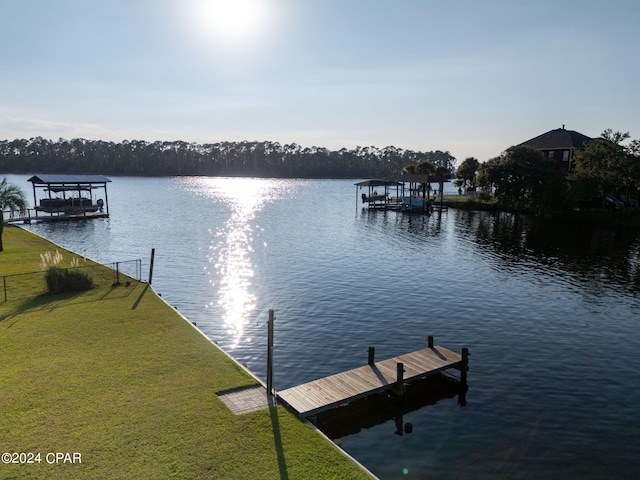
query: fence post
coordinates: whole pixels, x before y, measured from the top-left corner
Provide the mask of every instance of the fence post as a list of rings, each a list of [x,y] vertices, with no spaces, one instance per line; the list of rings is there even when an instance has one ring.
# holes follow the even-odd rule
[[[150,266],[148,284],[151,285],[152,283],[152,278],[154,265],[155,249],[156,248],[152,248],[151,253]]]
[[[6,280],[6,276],[3,276],[4,293],[4,297],[5,303],[7,300],[7,291]]]

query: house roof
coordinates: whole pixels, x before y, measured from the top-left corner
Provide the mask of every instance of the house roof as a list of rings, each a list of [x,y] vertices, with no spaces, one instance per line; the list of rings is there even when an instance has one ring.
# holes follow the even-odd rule
[[[28,181],[34,184],[95,184],[111,182],[110,179],[102,175],[72,175],[50,174],[46,174],[44,175],[35,175],[27,180]]]
[[[586,142],[591,141],[592,138],[572,130],[567,130],[563,128],[551,130],[550,131],[519,144],[518,146],[528,146],[540,150],[562,150],[578,148],[582,148]]]

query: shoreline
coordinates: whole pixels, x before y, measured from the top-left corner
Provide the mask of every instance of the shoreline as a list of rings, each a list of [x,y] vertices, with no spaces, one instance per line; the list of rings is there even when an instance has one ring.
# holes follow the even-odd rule
[[[82,453],[82,463],[52,470],[44,465],[26,469],[19,465],[0,465],[1,477],[30,478],[108,477],[113,478],[276,478],[283,475],[298,478],[377,478],[367,469],[308,422],[300,419],[280,405],[240,415],[234,415],[218,396],[221,392],[264,383],[155,292],[146,282],[132,282],[127,286],[102,286],[86,292],[46,295],[0,303],[0,343],[6,393],[0,404],[4,412],[0,426],[7,434],[0,442],[2,451],[17,452],[50,449]],[[16,237],[38,239],[29,256],[56,247],[67,256],[73,252],[23,228],[5,228],[5,250],[0,256],[0,263],[17,261]],[[136,462],[123,461],[134,453]],[[261,465],[259,473],[251,467]]]

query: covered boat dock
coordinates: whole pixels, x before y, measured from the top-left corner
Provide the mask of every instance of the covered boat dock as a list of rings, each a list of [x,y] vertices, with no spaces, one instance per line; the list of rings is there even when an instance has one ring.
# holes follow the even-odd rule
[[[8,222],[54,221],[109,217],[107,185],[111,180],[103,175],[71,175],[48,174],[44,175],[35,175],[27,180],[32,184],[34,198],[33,207],[25,212],[13,212],[9,215]]]
[[[380,180],[375,179],[362,181],[355,184],[357,189],[367,188],[369,193],[361,193],[362,204],[366,204],[370,209],[396,210],[405,212],[432,213],[434,201],[430,197],[430,184],[437,182],[440,178],[435,178],[427,174],[404,174]]]
[[[363,188],[367,188],[367,193],[361,193],[361,199],[363,204],[367,204],[370,209],[398,209],[399,205],[398,200],[400,193],[404,188],[403,184],[397,181],[372,179],[356,183],[356,194]],[[395,197],[391,197],[392,189],[395,189]]]

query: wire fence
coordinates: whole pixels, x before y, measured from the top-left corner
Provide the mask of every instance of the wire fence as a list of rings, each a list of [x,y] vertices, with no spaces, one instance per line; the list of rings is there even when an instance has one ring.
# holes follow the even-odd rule
[[[142,277],[142,261],[139,259],[127,261],[117,262],[108,265],[113,271],[113,284],[117,284],[128,281],[127,280],[126,276],[137,281],[141,281]]]
[[[142,261],[138,259],[103,265],[98,264],[83,266],[64,268],[66,272],[73,271],[87,274],[92,280],[95,286],[115,285],[134,280],[141,281],[142,273]],[[46,281],[46,271],[0,276],[0,283],[0,301],[7,301],[33,297],[48,293],[48,289]]]

